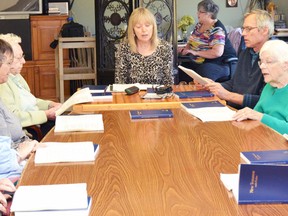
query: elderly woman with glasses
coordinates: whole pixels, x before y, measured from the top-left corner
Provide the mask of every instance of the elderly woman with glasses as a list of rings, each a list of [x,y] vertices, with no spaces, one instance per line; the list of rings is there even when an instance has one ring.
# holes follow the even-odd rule
[[[7,108],[2,101],[2,95],[0,95],[0,179],[5,178],[10,178],[19,177],[21,173],[24,166],[21,162],[29,157],[30,153],[38,147],[39,143],[35,140],[31,140],[26,137],[22,129],[20,122]],[[8,79],[10,71],[11,64],[13,60],[13,52],[11,46],[5,41],[0,39],[0,84],[5,83]]]
[[[235,121],[240,121],[248,119],[261,121],[261,122],[282,134],[288,134],[288,65],[288,44],[281,40],[270,40],[265,43],[261,49],[259,54],[260,58],[259,65],[261,70],[264,77],[264,81],[267,83],[262,92],[259,101],[253,109],[247,107],[238,111],[234,116]]]
[[[220,78],[229,76],[230,71],[229,66],[222,61],[230,57],[236,57],[236,53],[232,45],[227,36],[227,33],[225,28],[221,21],[217,19],[219,8],[212,0],[202,0],[198,5],[198,22],[195,27],[188,41],[186,46],[183,50],[179,50],[181,55],[187,56],[191,61],[181,64],[188,68],[192,69],[202,76],[209,78],[215,81]],[[191,78],[181,71],[179,73],[179,81],[191,81]]]
[[[32,94],[28,85],[24,78],[20,74],[23,66],[25,62],[23,51],[20,45],[22,39],[18,36],[13,34],[1,34],[0,38],[8,42],[11,46],[13,50],[14,54],[13,61],[11,65],[10,74],[7,82],[0,85],[0,91],[1,97],[4,103],[8,108],[12,112],[19,118],[21,123],[22,127],[26,127],[30,126],[35,125],[39,126],[42,133],[44,136],[55,124],[55,112],[62,104],[48,100],[44,100],[36,97]],[[33,133],[33,138],[38,139],[37,135],[32,129],[29,133]]]

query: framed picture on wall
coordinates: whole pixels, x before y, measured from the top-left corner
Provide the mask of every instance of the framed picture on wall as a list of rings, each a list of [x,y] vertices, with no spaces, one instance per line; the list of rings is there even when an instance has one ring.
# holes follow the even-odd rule
[[[226,7],[237,7],[238,5],[238,0],[226,0]]]

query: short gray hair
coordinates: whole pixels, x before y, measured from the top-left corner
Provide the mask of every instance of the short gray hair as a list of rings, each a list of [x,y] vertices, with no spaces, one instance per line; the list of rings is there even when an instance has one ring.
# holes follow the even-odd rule
[[[22,42],[21,36],[20,38],[19,36],[12,33],[8,33],[6,34],[0,34],[0,39],[4,40],[10,44],[11,45],[17,43],[18,43],[18,44]]]
[[[284,61],[288,61],[288,44],[282,40],[274,39],[276,40],[270,40],[264,43],[264,44],[260,50],[260,51],[259,55],[261,59],[262,52],[269,52],[269,56],[273,57],[277,59],[277,61],[284,62]]]
[[[199,12],[199,9],[203,8],[205,11],[206,12],[210,13],[212,19],[216,19],[219,11],[219,6],[216,4],[211,0],[202,0],[202,1],[198,3],[197,8]]]

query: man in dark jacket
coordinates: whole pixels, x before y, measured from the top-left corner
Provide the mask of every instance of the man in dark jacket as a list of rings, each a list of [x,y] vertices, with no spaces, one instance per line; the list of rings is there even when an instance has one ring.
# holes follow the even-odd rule
[[[239,59],[233,78],[220,84],[212,81],[205,86],[213,93],[221,99],[226,100],[228,105],[238,109],[245,107],[254,108],[259,99],[260,95],[265,84],[261,71],[258,64],[259,56],[259,52],[264,43],[274,34],[274,23],[272,17],[267,11],[261,10],[255,10],[245,14],[244,19],[242,36],[244,37],[245,44],[247,48],[239,54]]]

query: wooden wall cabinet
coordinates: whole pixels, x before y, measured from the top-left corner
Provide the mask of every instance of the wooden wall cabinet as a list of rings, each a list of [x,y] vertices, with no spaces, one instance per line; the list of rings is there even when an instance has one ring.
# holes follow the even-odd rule
[[[31,27],[31,33],[32,55],[32,61],[27,61],[22,70],[22,74],[28,83],[30,87],[32,92],[36,97],[44,99],[48,99],[56,101],[60,100],[56,96],[56,89],[55,50],[50,47],[50,43],[57,37],[63,24],[67,22],[67,15],[33,15],[30,17]]]

